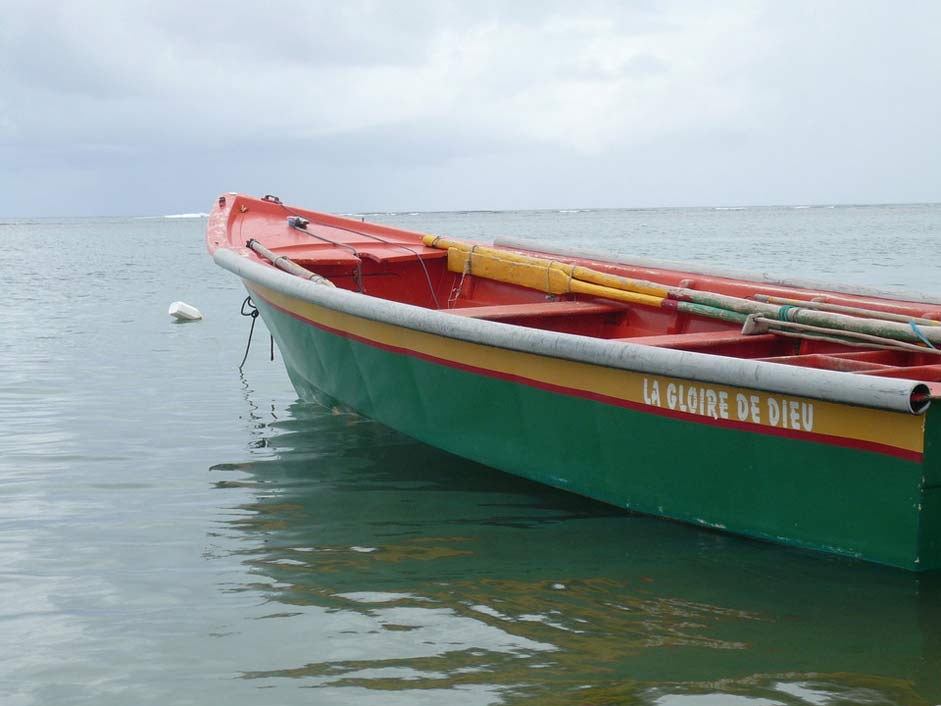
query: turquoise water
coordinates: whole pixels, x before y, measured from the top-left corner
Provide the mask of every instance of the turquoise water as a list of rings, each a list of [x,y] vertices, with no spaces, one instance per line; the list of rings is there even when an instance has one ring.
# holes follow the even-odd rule
[[[205,220],[152,218],[0,222],[0,271],[7,286],[0,314],[0,559],[0,704],[83,704],[654,704],[666,706],[941,703],[941,576],[918,576],[842,559],[795,551],[624,513],[448,456],[364,419],[297,401],[279,361],[270,364],[263,328],[256,335],[243,375],[238,370],[250,324],[238,314],[244,291],[234,277],[214,266],[201,245]],[[941,239],[941,206],[407,214],[369,214],[367,218],[460,237],[533,236],[553,243],[941,294],[932,259]],[[204,322],[171,324],[165,308],[178,298],[202,308]]]

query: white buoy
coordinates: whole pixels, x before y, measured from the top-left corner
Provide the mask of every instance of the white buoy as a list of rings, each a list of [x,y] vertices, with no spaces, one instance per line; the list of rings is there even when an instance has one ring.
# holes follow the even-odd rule
[[[171,304],[168,311],[169,315],[180,321],[196,321],[202,319],[202,314],[197,308],[181,301],[176,301]]]

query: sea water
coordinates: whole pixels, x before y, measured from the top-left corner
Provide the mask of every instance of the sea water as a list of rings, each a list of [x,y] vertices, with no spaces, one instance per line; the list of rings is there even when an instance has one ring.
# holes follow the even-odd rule
[[[203,246],[204,217],[18,220],[0,222],[0,423],[0,702],[6,706],[61,704],[420,704],[655,704],[659,706],[897,704],[941,704],[941,579],[790,549],[623,512],[447,455],[363,418],[298,401],[261,324],[240,374],[250,323],[238,313],[245,293],[235,276],[213,265]],[[560,246],[684,261],[941,296],[936,254],[941,244],[941,205],[792,208],[613,210],[360,215],[370,220],[464,238],[527,237]],[[165,311],[177,299],[201,308],[203,322],[175,324]]]

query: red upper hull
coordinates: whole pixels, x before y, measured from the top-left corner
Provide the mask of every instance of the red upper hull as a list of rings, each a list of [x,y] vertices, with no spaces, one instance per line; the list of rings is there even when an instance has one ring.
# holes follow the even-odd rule
[[[671,308],[627,305],[601,298],[569,295],[552,298],[556,304],[547,306],[546,292],[448,269],[448,251],[426,246],[419,233],[284,205],[274,198],[259,199],[236,194],[221,195],[210,216],[206,242],[211,252],[224,247],[271,267],[271,263],[245,246],[250,239],[345,288],[383,299],[530,327],[657,346],[887,377],[898,377],[928,382],[941,381],[941,357],[930,351],[868,349],[832,341],[788,338],[770,333],[742,336],[741,325],[682,313]],[[574,263],[605,273],[751,300],[757,295],[823,302],[922,319],[941,320],[941,305],[901,301],[887,297],[855,295],[824,289],[809,289],[678,270],[551,255],[552,261]],[[301,218],[302,228],[295,227],[290,220]]]

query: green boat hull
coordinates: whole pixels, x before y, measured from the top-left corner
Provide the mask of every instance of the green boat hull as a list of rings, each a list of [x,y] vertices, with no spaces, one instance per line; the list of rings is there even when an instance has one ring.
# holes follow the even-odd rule
[[[941,489],[938,474],[929,471],[937,451],[938,421],[932,410],[919,419],[924,426],[924,452],[913,458],[863,448],[712,424],[613,403],[603,398],[575,395],[514,376],[445,363],[428,355],[375,342],[300,315],[286,306],[268,301],[269,292],[248,286],[281,351],[290,377],[301,398],[324,400],[324,396],[423,442],[485,465],[627,509],[786,545],[844,555],[916,571],[941,569]]]

